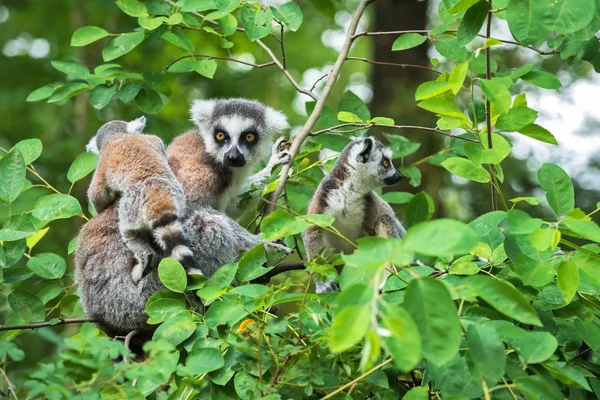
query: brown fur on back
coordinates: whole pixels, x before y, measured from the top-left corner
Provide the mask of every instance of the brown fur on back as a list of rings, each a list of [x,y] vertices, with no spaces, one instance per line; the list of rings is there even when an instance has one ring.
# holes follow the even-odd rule
[[[104,170],[111,174],[118,174],[129,177],[133,183],[141,182],[154,175],[158,175],[162,176],[170,174],[169,168],[164,162],[164,148],[162,142],[158,138],[151,135],[133,134],[121,134],[116,138],[110,140],[102,151],[99,163],[99,170]],[[101,168],[100,163],[107,168]]]
[[[178,214],[177,205],[171,192],[167,189],[160,186],[154,185],[147,188],[144,204],[147,219],[151,221],[156,221],[157,226],[162,226],[176,219]]]
[[[205,151],[198,129],[193,129],[174,139],[167,149],[168,160],[172,170],[183,187],[188,205],[193,207],[202,206],[208,206],[218,208],[218,199],[228,186],[232,178],[231,171],[218,162]]]

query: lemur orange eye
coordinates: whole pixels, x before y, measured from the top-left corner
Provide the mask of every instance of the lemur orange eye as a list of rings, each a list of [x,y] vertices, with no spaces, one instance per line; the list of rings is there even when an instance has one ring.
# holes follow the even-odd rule
[[[226,136],[225,133],[221,132],[217,132],[219,133],[216,133],[215,138],[219,141],[220,141],[224,140]]]
[[[245,135],[245,140],[250,143],[254,142],[256,140],[256,136],[254,134],[250,133],[249,133]]]
[[[382,164],[385,168],[389,167],[390,164],[388,160],[383,160]]]

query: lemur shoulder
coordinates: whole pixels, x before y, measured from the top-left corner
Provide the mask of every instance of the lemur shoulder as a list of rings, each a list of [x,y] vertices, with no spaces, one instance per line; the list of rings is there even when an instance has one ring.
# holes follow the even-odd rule
[[[373,236],[400,238],[406,233],[401,222],[397,219],[391,206],[373,191],[379,187],[393,185],[399,182],[402,177],[392,164],[392,152],[380,142],[370,137],[355,139],[343,150],[330,173],[324,177],[309,204],[309,214],[323,214],[335,217],[333,225],[343,236],[353,242],[362,237]],[[355,249],[350,243],[336,235],[316,226],[311,226],[302,235],[309,259],[317,255],[323,247],[331,248],[338,252],[350,253]],[[317,292],[331,291],[336,289],[335,282],[320,282],[316,278]]]

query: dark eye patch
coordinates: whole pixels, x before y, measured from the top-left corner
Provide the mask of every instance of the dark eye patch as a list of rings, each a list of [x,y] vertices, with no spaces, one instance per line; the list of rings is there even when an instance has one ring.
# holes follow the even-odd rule
[[[257,144],[259,140],[259,136],[256,130],[252,129],[248,129],[241,134],[241,139],[249,146],[253,146]],[[249,135],[253,135],[253,141],[249,141],[245,138]]]

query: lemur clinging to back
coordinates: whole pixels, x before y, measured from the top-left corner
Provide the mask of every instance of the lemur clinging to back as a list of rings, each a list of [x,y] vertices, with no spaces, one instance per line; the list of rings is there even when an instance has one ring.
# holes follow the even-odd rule
[[[187,213],[182,222],[184,231],[199,267],[205,275],[210,276],[223,265],[232,262],[240,251],[247,250],[265,241],[258,236],[250,233],[230,218],[212,207],[225,209],[232,196],[241,192],[243,184],[263,182],[274,164],[289,161],[289,152],[279,152],[278,146],[273,146],[273,152],[266,169],[244,181],[239,176],[246,176],[248,171],[272,145],[274,134],[288,127],[284,115],[257,102],[235,99],[196,102],[192,110],[193,120],[201,126],[175,139],[168,151],[171,168],[183,186],[187,199]],[[76,277],[83,307],[89,317],[99,320],[101,328],[111,335],[124,335],[134,330],[151,331],[155,328],[147,324],[148,317],[144,310],[146,302],[153,293],[164,288],[155,267],[136,284],[132,281],[130,272],[135,264],[133,253],[127,248],[119,233],[118,205],[114,204],[89,221],[81,230],[75,259]],[[247,127],[253,126],[256,144],[252,146],[241,146],[236,151],[245,155],[246,165],[240,169],[240,160],[233,166],[222,157],[228,153],[233,156],[236,152],[231,145],[225,150],[204,144],[209,140],[218,140],[214,131],[208,131],[211,119],[222,123],[220,127],[238,143],[240,138],[251,143],[239,121],[245,121]],[[224,112],[218,107],[199,108],[202,103],[215,106],[218,102],[227,105]],[[289,252],[288,247],[266,242],[266,246]],[[219,110],[217,119],[213,114],[215,110]]]
[[[158,252],[168,254],[182,262],[186,266],[191,263],[191,250],[187,247],[179,220],[185,213],[185,197],[183,189],[168,165],[166,150],[163,141],[156,136],[143,133],[146,121],[144,116],[131,122],[119,121],[111,121],[104,124],[90,141],[86,149],[99,155],[99,161],[88,190],[89,201],[99,214],[119,199],[119,230],[127,246],[135,255],[137,262],[132,271],[132,279],[136,283],[140,280],[146,268],[159,263]],[[162,249],[155,249],[158,244]]]
[[[394,213],[390,205],[378,196],[373,190],[379,187],[393,185],[399,182],[402,177],[392,164],[392,152],[380,142],[371,137],[365,137],[353,141],[343,150],[330,173],[323,178],[309,205],[309,214],[324,214],[336,217],[333,225],[341,234],[353,242],[364,236],[376,236],[400,238],[405,234],[405,229]],[[354,249],[348,242],[337,236],[316,226],[310,226],[302,235],[309,258],[318,254],[323,247],[332,248],[337,252],[351,253]],[[315,277],[316,289],[317,293],[333,291],[337,289],[335,281],[321,282]]]

